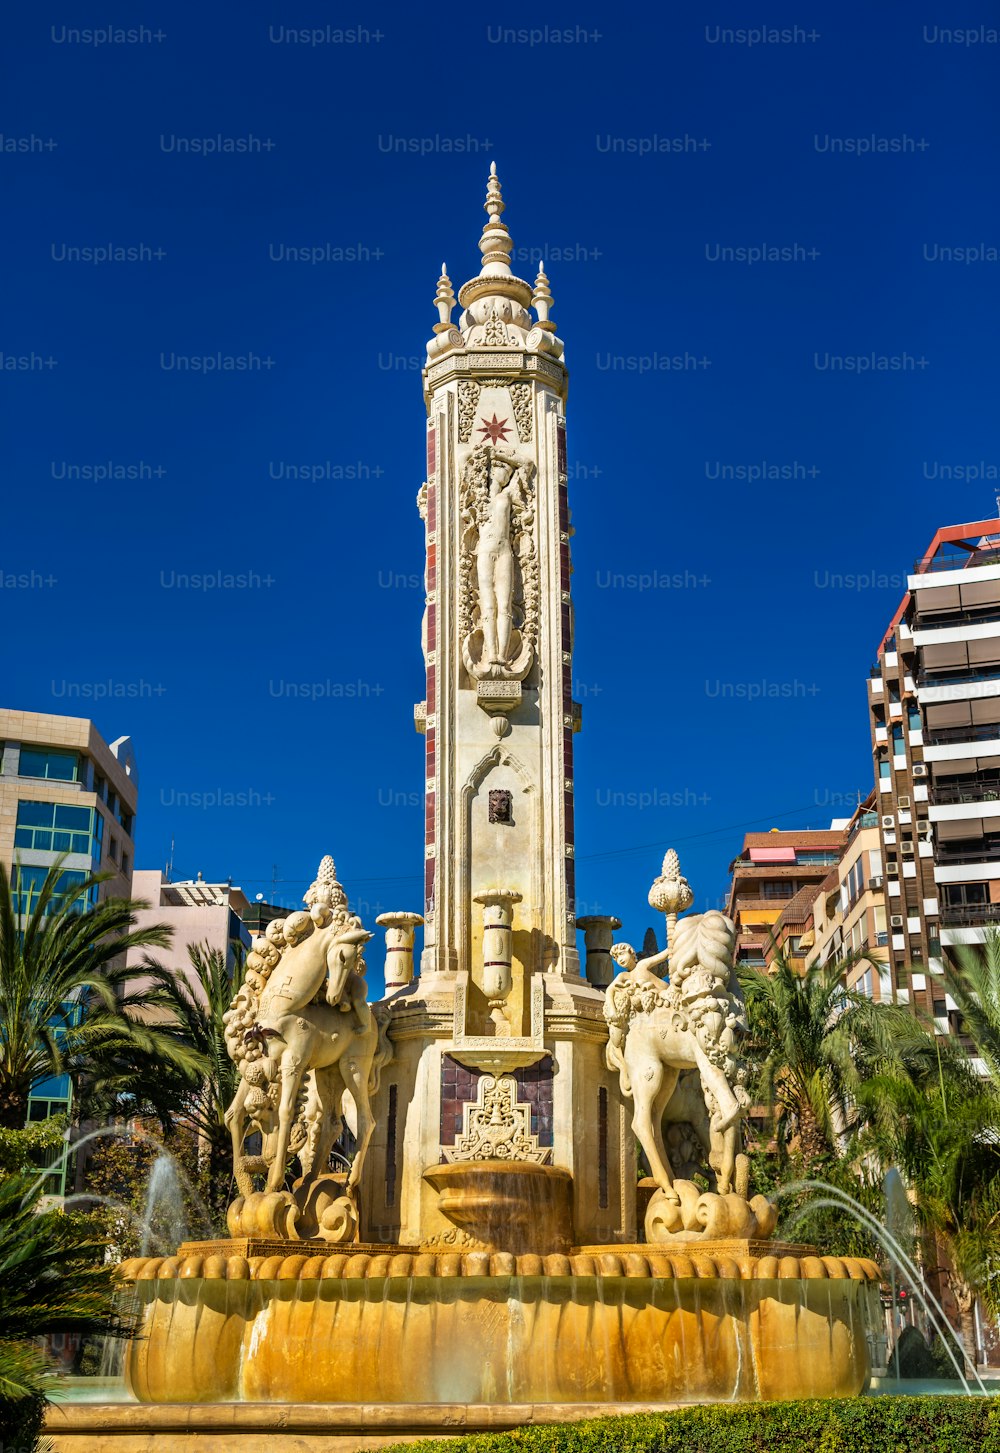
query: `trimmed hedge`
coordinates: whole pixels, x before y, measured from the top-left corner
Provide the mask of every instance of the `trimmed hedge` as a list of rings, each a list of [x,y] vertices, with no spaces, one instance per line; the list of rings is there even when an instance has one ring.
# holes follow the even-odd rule
[[[897,1396],[763,1403],[698,1405],[673,1412],[597,1418],[581,1422],[526,1426],[509,1432],[476,1434],[395,1445],[384,1453],[526,1453],[787,1453],[914,1453],[1000,1453],[1000,1400],[961,1396]]]

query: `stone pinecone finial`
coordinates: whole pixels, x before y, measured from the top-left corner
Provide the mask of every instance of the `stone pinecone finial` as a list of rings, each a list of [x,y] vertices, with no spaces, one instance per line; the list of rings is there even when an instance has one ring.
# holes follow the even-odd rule
[[[690,907],[694,900],[693,892],[688,882],[681,873],[678,855],[675,850],[669,849],[664,857],[661,874],[654,882],[649,891],[648,900],[650,906],[667,914],[680,914]]]

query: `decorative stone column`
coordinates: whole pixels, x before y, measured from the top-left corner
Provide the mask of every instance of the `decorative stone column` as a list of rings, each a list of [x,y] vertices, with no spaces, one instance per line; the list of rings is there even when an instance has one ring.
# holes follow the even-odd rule
[[[422,915],[412,912],[386,912],[376,917],[376,923],[385,929],[386,945],[385,974],[386,992],[407,986],[413,980],[413,952],[415,928],[424,922]]]
[[[576,918],[576,926],[584,932],[585,954],[585,975],[588,982],[594,987],[602,990],[607,988],[614,976],[615,966],[610,954],[614,931],[621,927],[621,921],[611,915],[589,915]]]
[[[484,926],[483,937],[483,983],[497,1037],[509,1037],[511,1028],[506,1007],[506,1001],[513,986],[512,963],[512,931],[513,905],[522,900],[522,895],[515,890],[501,889],[490,889],[474,895],[474,901],[483,905]]]

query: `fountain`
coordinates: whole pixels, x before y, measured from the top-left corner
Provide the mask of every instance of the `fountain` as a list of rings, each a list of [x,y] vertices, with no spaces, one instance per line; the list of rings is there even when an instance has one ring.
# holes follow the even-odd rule
[[[238,1195],[229,1211],[227,1239],[182,1243],[175,1255],[135,1257],[119,1269],[142,1305],[143,1325],[126,1358],[134,1429],[227,1428],[229,1443],[272,1431],[279,1402],[282,1429],[338,1428],[390,1441],[406,1430],[487,1427],[699,1399],[814,1397],[862,1392],[869,1376],[866,1330],[879,1321],[877,1265],[772,1241],[776,1208],[749,1188],[740,1130],[747,1106],[743,1003],[733,969],[734,925],[720,913],[688,914],[694,895],[669,852],[648,899],[665,916],[667,948],[642,960],[614,937],[613,915],[574,916],[573,742],[581,714],[573,699],[564,347],[549,316],[553,298],[543,271],[532,285],[514,276],[496,168],[488,181],[481,272],[461,288],[458,327],[451,281],[442,268],[426,368],[427,476],[417,498],[425,533],[427,590],[423,630],[427,691],[413,718],[426,743],[425,911],[386,912],[387,996],[367,1002],[364,947],[371,935],[350,909],[331,857],[324,859],[299,911],[270,924],[248,957],[246,981],[227,1016],[227,1043],[242,1077],[229,1113]],[[663,1122],[686,1125],[699,1165],[671,1166]],[[345,1118],[358,1146],[348,1174],[331,1169],[331,1149]],[[641,1219],[637,1213],[636,1139],[652,1169],[656,1188]],[[414,930],[423,923],[423,951],[414,965]],[[582,971],[576,930],[587,935]]]

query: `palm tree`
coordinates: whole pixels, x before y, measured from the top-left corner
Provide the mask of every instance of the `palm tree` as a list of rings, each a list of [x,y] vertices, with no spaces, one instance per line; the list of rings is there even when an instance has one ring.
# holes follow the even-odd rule
[[[77,1091],[96,1094],[108,1078],[124,1079],[145,1055],[161,1059],[175,1072],[193,1081],[202,1066],[186,1045],[161,1032],[150,1015],[151,994],[125,965],[127,951],[134,948],[162,948],[169,944],[171,931],[165,924],[136,928],[136,912],[149,906],[142,901],[112,898],[93,904],[88,896],[109,874],[93,874],[64,890],[61,858],[49,870],[36,896],[23,887],[19,863],[10,878],[0,863],[0,1128],[19,1129],[25,1125],[31,1086],[48,1077],[68,1073]]]
[[[900,1006],[878,1003],[844,986],[848,971],[863,958],[868,962],[871,955],[848,955],[798,970],[777,946],[768,971],[741,969],[740,979],[747,1005],[750,1033],[746,1057],[759,1068],[755,1098],[767,1108],[780,1151],[785,1152],[794,1138],[806,1165],[837,1158],[845,1137],[859,1125],[861,1117],[856,1094],[859,1085],[888,1066],[904,1066],[927,1056],[931,1042],[912,1016]]]
[[[962,1340],[970,1367],[976,1366],[975,1301],[979,1295],[996,1311],[997,1267],[1000,1256],[1000,1096],[990,1082],[982,1082],[964,1053],[950,1042],[936,1044],[937,1072],[913,1080],[899,1075],[885,1074],[860,1089],[862,1098],[877,1108],[866,1133],[867,1142],[882,1164],[898,1166],[907,1184],[923,1250],[923,1260],[933,1282],[946,1275],[958,1310]],[[935,1265],[943,1249],[946,1268]]]
[[[107,1336],[128,1336],[134,1329],[134,1321],[117,1300],[112,1268],[105,1261],[105,1247],[86,1218],[38,1210],[39,1188],[36,1178],[21,1175],[0,1179],[0,1441],[4,1447],[34,1448],[44,1411],[46,1381],[52,1366],[38,1339],[58,1331]]]
[[[246,960],[241,948],[234,951],[231,964],[226,953],[206,943],[187,946],[191,972],[185,975],[149,962],[142,968],[149,981],[149,993],[166,1020],[159,1029],[201,1067],[196,1087],[190,1087],[169,1074],[159,1081],[159,1095],[152,1077],[144,1081],[150,1108],[162,1116],[165,1109],[176,1124],[192,1132],[200,1146],[206,1198],[214,1219],[224,1225],[232,1184],[231,1134],[225,1123],[225,1113],[239,1086],[240,1074],[225,1044],[223,1017],[243,982]]]
[[[961,946],[954,949],[954,962],[946,959],[942,961],[941,985],[956,1005],[961,1015],[961,1034],[970,1040],[994,1085],[1000,1090],[1000,929],[994,926],[987,929],[983,946]]]

